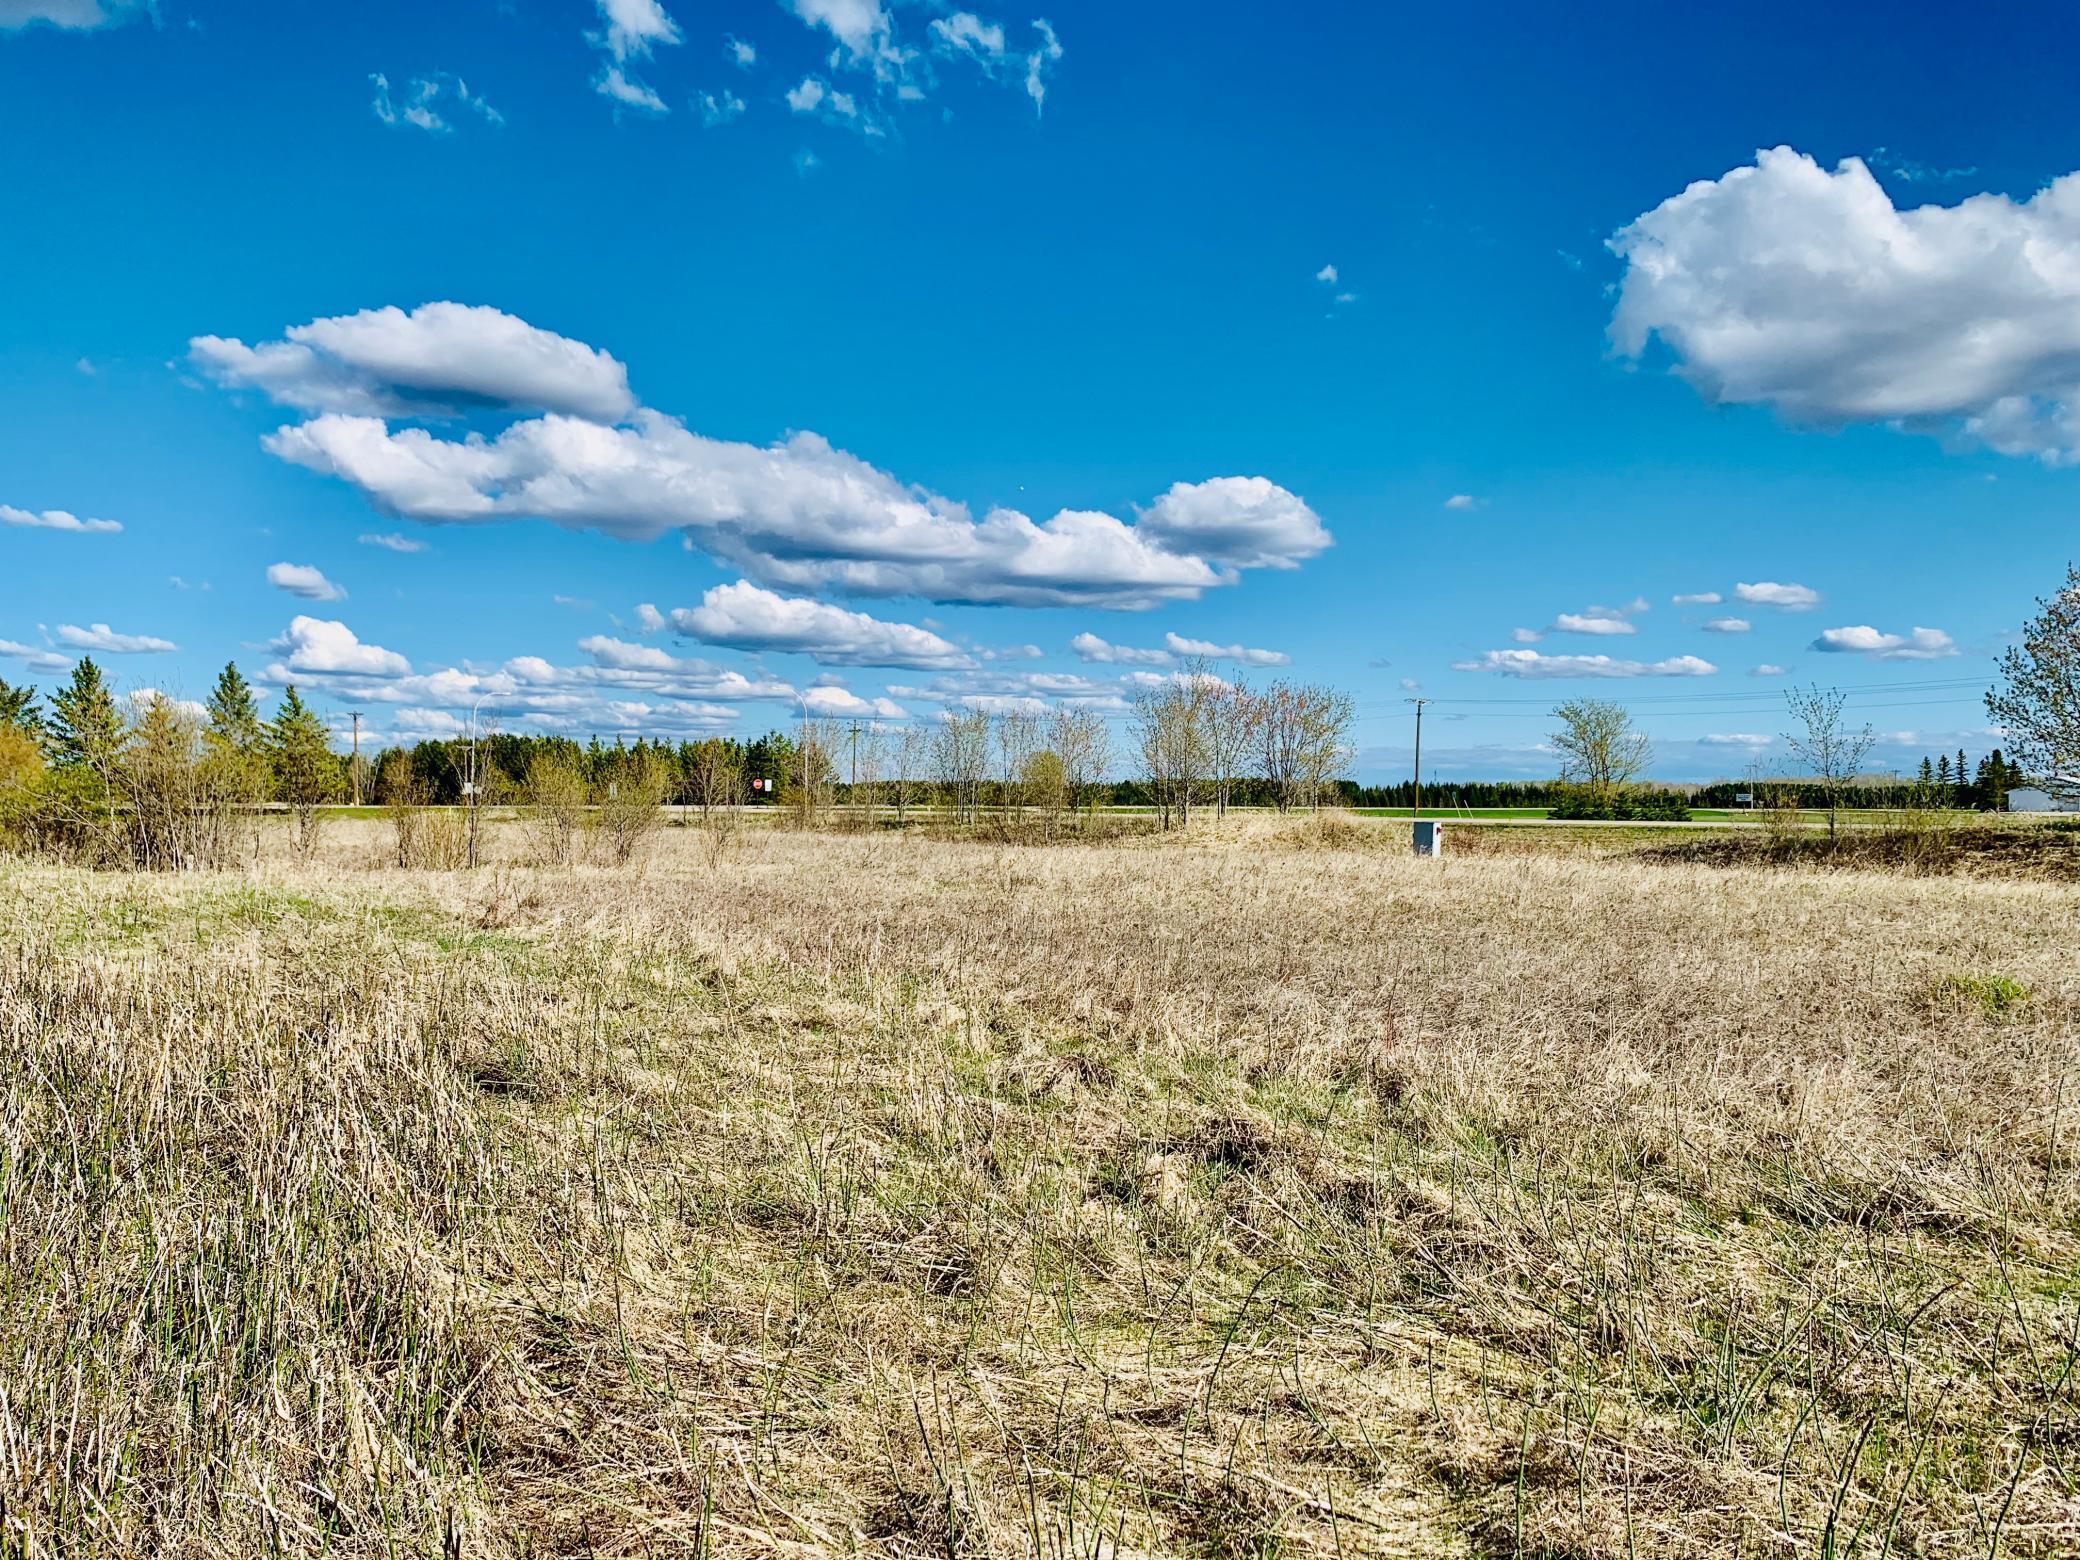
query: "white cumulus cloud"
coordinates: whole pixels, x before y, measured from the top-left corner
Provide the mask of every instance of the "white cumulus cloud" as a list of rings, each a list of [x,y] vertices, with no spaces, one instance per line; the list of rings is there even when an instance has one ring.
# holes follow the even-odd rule
[[[1178,482],[1139,515],[1138,531],[1175,550],[1238,568],[1263,567],[1289,569],[1332,544],[1332,539],[1312,509],[1295,495],[1262,477],[1223,477],[1197,483]]]
[[[2080,461],[2080,173],[2060,177],[2025,202],[1985,193],[1955,203],[1899,209],[1860,159],[1848,157],[1832,170],[1781,145],[1719,178],[1699,180],[1619,231],[1610,245],[1626,266],[1610,331],[1617,348],[1636,357],[1657,336],[1673,354],[1677,371],[1713,402],[1769,405],[1793,421],[1824,426],[1873,421],[1969,438],[1998,451],[2064,464]]]
[[[383,678],[400,677],[410,672],[410,662],[403,656],[377,645],[363,643],[345,623],[335,620],[322,620],[299,614],[293,618],[282,635],[271,646],[279,660],[268,671],[269,680],[281,682],[300,674],[344,674]]]
[[[1811,648],[1823,652],[1864,654],[1879,660],[1927,660],[1949,658],[1960,652],[1949,634],[1939,629],[1915,626],[1905,635],[1881,632],[1867,624],[1826,629],[1813,642]]]
[[[345,599],[347,592],[328,578],[315,566],[283,562],[268,565],[266,576],[268,583],[275,588],[304,599],[322,601],[335,601]]]
[[[1100,511],[1063,510],[1044,522],[1002,507],[975,519],[962,504],[913,486],[805,431],[769,447],[706,438],[654,409],[629,407],[625,368],[607,354],[488,309],[433,304],[408,316],[392,308],[304,327],[261,349],[200,337],[197,351],[227,384],[263,386],[276,400],[321,409],[318,416],[265,437],[262,445],[280,458],[353,483],[384,514],[439,523],[532,518],[642,541],[673,530],[768,588],[1000,604],[1142,607],[1235,583],[1245,568],[1293,568],[1334,541],[1305,500],[1261,476],[1176,483],[1130,522]],[[387,421],[467,399],[517,410],[562,401],[568,408],[455,439]],[[459,355],[437,356],[437,341],[459,344]]]
[[[1751,631],[1752,625],[1750,620],[1734,616],[1725,616],[1708,620],[1702,625],[1704,630],[1708,632],[1726,634],[1739,634]]]
[[[1724,600],[1723,595],[1716,591],[1679,594],[1672,597],[1672,603],[1679,606],[1694,605],[1718,605]]]
[[[225,388],[258,390],[279,404],[304,410],[381,417],[437,417],[475,406],[562,413],[608,422],[634,410],[625,367],[612,356],[492,308],[434,301],[407,312],[393,306],[315,321],[286,330],[283,339],[250,347],[238,339],[204,335],[190,341],[191,358],[199,369]]]
[[[174,651],[179,647],[171,640],[149,635],[121,633],[113,630],[107,623],[94,623],[86,628],[68,624],[60,625],[55,632],[60,642],[77,649],[113,654],[162,653]]]
[[[707,643],[754,651],[783,651],[805,654],[823,665],[876,666],[933,669],[973,665],[973,657],[937,634],[917,626],[880,620],[867,614],[808,599],[786,597],[741,581],[709,588],[698,607],[676,609],[669,615],[673,628]]]
[[[1817,606],[1822,598],[1818,591],[1801,584],[1766,581],[1751,583],[1737,583],[1735,593],[1737,599],[1743,603],[1772,606],[1786,611],[1807,611]]]

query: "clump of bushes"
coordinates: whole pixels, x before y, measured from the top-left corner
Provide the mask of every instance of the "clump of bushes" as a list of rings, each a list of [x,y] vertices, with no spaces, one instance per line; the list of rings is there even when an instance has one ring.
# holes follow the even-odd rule
[[[1596,791],[1585,788],[1568,788],[1551,810],[1549,816],[1555,820],[1578,821],[1629,821],[1690,822],[1691,814],[1685,798],[1677,792],[1644,790]]]

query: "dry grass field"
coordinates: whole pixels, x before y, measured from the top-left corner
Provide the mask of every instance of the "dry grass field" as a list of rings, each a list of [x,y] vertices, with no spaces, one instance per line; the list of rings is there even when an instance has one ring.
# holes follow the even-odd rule
[[[314,865],[270,858],[249,874],[152,878],[0,862],[0,1545],[6,1556],[769,1555],[2051,1556],[2080,1554],[2079,892],[2065,884],[1526,854],[1418,862],[1348,830],[1256,822],[1189,839],[1030,847],[752,831],[714,852],[696,829],[666,831],[637,869],[405,871],[385,866],[379,825],[338,825]]]

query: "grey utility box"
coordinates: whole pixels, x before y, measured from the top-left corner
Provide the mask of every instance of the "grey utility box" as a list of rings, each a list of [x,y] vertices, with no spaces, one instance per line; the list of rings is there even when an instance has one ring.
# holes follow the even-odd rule
[[[1441,856],[1444,830],[1441,822],[1434,820],[1416,820],[1413,824],[1413,849],[1416,856]]]

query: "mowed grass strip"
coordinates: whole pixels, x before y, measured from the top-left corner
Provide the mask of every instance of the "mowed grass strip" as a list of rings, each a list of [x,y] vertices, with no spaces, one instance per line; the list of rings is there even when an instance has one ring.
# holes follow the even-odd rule
[[[518,829],[479,873],[389,870],[373,826],[340,825],[320,862],[166,880],[0,864],[0,1550],[27,1555],[765,1554],[2064,1555],[2080,1549],[2080,1209],[2075,1196],[2075,893],[2061,885],[1566,857],[1421,860],[1255,819],[1216,835],[1049,848],[751,832],[718,853],[668,830],[640,872],[528,867]]]

